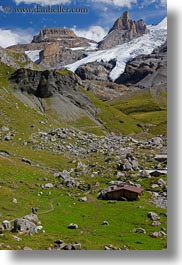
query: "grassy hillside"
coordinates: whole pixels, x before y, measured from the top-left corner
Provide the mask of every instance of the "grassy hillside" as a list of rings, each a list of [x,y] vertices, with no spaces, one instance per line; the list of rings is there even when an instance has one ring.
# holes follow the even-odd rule
[[[83,88],[83,91],[89,98],[97,108],[97,113],[95,118],[100,122],[102,123],[105,128],[106,129],[110,132],[112,132],[120,134],[129,135],[127,134],[137,133],[141,131],[141,128],[138,127],[136,121],[127,115],[123,113],[114,106],[110,106],[110,105],[100,100],[87,91],[86,92]]]
[[[112,106],[118,110],[124,113],[135,120],[136,123],[138,123],[144,128],[149,126],[148,132],[153,135],[162,134],[166,135],[167,133],[167,96],[166,92],[162,91],[158,92],[160,93],[155,93],[155,91],[142,91],[138,94],[132,95],[111,103]]]
[[[87,92],[83,91],[97,107],[96,123],[88,116],[83,117],[69,124],[56,120],[55,116],[43,114],[19,101],[8,87],[8,77],[14,69],[1,64],[0,69],[0,192],[1,205],[0,210],[0,222],[4,220],[10,220],[13,226],[13,220],[30,213],[32,207],[39,207],[38,216],[44,229],[34,236],[12,233],[6,230],[0,238],[0,249],[13,249],[20,250],[27,246],[33,249],[43,250],[53,246],[55,240],[61,239],[68,243],[80,242],[84,250],[95,249],[102,250],[106,244],[111,244],[117,248],[132,250],[157,250],[166,249],[166,237],[156,238],[150,238],[150,232],[165,230],[167,226],[166,210],[157,207],[151,202],[152,198],[150,193],[145,192],[141,200],[132,202],[122,201],[111,203],[97,199],[98,194],[101,189],[107,186],[109,181],[117,180],[116,159],[115,155],[108,157],[107,153],[99,153],[95,152],[80,157],[68,152],[57,153],[50,149],[35,149],[34,145],[39,145],[39,140],[35,141],[35,135],[39,136],[41,132],[47,132],[51,129],[63,127],[74,127],[103,136],[107,131],[126,134],[137,133],[142,130],[137,125],[138,121],[145,124],[147,119],[152,119],[152,115],[146,118],[137,112],[132,112],[128,115],[121,112],[117,106],[111,106],[99,100]],[[84,190],[76,188],[69,188],[61,184],[61,180],[52,175],[58,171],[67,170],[75,168],[72,176],[79,179],[84,183],[91,186],[90,190]],[[147,192],[151,189],[151,184],[156,182],[159,178],[142,179],[138,177],[133,177],[129,172],[126,179],[141,184]],[[149,168],[155,165],[153,160],[144,162],[147,157],[150,151],[137,148],[132,151],[138,156],[138,160],[144,167],[146,162]],[[160,215],[160,227],[151,226],[152,222],[147,216],[149,211],[154,211]],[[76,145],[77,139],[75,134],[75,139],[59,139],[60,143],[68,146],[72,144]],[[7,132],[1,131],[4,126],[9,128],[13,139],[7,142],[4,138]],[[67,227],[71,223],[78,223],[79,229],[70,231]],[[146,234],[134,233],[134,229],[141,227],[146,230]],[[87,165],[87,172],[76,167],[79,162]],[[87,202],[79,202],[79,198],[87,195]],[[47,183],[52,183],[54,188],[42,188]],[[153,115],[153,122],[157,123],[161,120]],[[23,162],[22,157],[30,160],[31,164]],[[108,226],[101,225],[105,220],[109,222]],[[21,240],[17,242],[14,236],[18,236]],[[125,176],[118,180],[126,181]],[[54,148],[54,137],[51,143]],[[15,197],[18,203],[12,202]],[[165,117],[165,109],[161,114]],[[133,145],[128,138],[128,144]],[[162,192],[162,187],[157,188]],[[81,140],[77,145],[81,145]]]

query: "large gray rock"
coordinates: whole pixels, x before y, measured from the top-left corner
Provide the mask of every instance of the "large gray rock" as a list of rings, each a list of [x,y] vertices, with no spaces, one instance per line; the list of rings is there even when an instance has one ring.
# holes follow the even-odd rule
[[[36,224],[39,222],[38,217],[36,214],[31,213],[23,217],[25,219]]]
[[[20,232],[34,234],[38,232],[37,225],[39,221],[37,215],[36,215],[32,213],[27,215],[22,218],[21,218],[14,220],[14,226],[13,231],[16,232]]]
[[[167,85],[167,42],[164,44],[159,48],[154,50],[152,54],[146,55],[140,55],[135,58],[126,64],[125,70],[115,81],[117,84],[132,85],[142,88],[154,87],[156,86],[163,85],[165,88]]]
[[[37,233],[37,229],[36,225],[32,222],[29,221],[29,220],[22,218],[18,218],[20,219],[16,219],[14,222],[14,226],[13,231],[16,232],[20,232],[33,234]]]

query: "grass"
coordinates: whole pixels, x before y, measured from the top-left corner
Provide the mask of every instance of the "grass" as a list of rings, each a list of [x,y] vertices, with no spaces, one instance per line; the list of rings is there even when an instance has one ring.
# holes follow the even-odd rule
[[[137,113],[160,111],[166,109],[166,104],[161,102],[160,100],[155,98],[151,93],[147,92],[144,92],[139,94],[131,96],[128,97],[115,102],[115,103],[112,104],[112,106],[126,114]],[[164,99],[164,97],[165,91],[162,94]]]
[[[67,69],[60,69],[56,71],[58,72],[56,73],[60,73],[58,74],[65,76],[63,75],[67,75],[71,73],[73,73]]]
[[[14,68],[12,67],[10,67],[0,61],[0,89],[4,88],[2,87],[7,88],[9,83],[8,80],[8,79],[13,72],[14,72]]]
[[[146,91],[140,93],[135,95],[129,96],[118,101],[112,103],[112,106],[124,113],[130,117],[135,120],[135,122],[141,125],[143,129],[148,128],[147,131],[150,135],[166,135],[167,133],[167,97],[166,92],[163,91],[158,94],[153,91],[152,92]]]
[[[129,135],[127,134],[137,133],[141,131],[141,130],[137,125],[137,123],[130,117],[126,115],[120,111],[106,103],[100,100],[87,91],[86,92],[83,88],[83,91],[97,108],[97,113],[95,118],[99,120],[105,128],[106,130],[120,134]]]
[[[95,134],[96,135],[101,136],[105,134],[105,129],[101,124],[100,126],[96,124],[97,123],[92,120],[92,119],[85,115],[80,118],[76,120],[71,123],[72,126],[86,132]]]

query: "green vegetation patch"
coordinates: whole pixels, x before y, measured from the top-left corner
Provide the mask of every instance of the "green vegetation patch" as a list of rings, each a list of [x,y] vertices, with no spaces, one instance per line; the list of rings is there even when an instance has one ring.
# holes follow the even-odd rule
[[[100,100],[88,92],[83,89],[83,91],[89,98],[97,108],[97,113],[95,117],[105,128],[106,130],[120,134],[129,135],[127,134],[137,133],[141,131],[141,128],[138,127],[136,122],[130,117],[115,108],[104,102]]]

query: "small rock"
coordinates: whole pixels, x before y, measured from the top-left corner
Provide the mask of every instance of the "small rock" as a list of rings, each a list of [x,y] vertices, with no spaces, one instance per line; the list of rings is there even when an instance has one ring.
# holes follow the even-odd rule
[[[4,126],[2,126],[1,129],[2,132],[8,132],[10,129],[8,127]]]
[[[13,235],[13,238],[18,242],[22,240],[22,239],[18,237]]]
[[[165,155],[156,155],[154,159],[159,162],[163,162],[167,161],[167,155],[163,154]]]
[[[17,199],[15,198],[13,198],[12,202],[16,204],[17,204]]]
[[[5,219],[2,223],[2,224],[5,230],[6,229],[7,230],[11,230],[11,225],[10,221],[6,220]]]
[[[33,249],[31,248],[26,246],[22,249],[26,251],[31,251]]]
[[[78,225],[73,223],[72,223],[70,224],[69,224],[68,228],[71,229],[78,229]]]
[[[81,243],[76,243],[72,245],[72,250],[81,250]]]
[[[151,220],[156,221],[160,220],[160,218],[157,213],[153,212],[149,212],[148,215],[148,216]]]
[[[109,222],[107,221],[103,221],[102,225],[109,225]]]
[[[135,230],[134,228],[134,233],[141,233],[146,234],[146,230],[142,228],[136,228]]]
[[[12,136],[9,134],[7,134],[4,139],[6,140],[4,141],[11,141],[12,140]]]
[[[146,171],[144,170],[140,172],[140,177],[145,178],[151,178],[150,174]]]
[[[159,185],[157,184],[153,184],[150,186],[154,189],[159,187]]]
[[[86,197],[82,197],[78,200],[81,202],[86,202],[87,201],[87,197],[85,196]]]
[[[32,161],[26,158],[22,158],[21,161],[30,165],[32,164]]]
[[[158,232],[154,232],[150,234],[151,237],[155,238],[159,238],[167,235],[165,234],[167,233],[162,232],[164,231],[160,231]]]
[[[55,186],[51,183],[47,183],[46,185],[45,183],[45,188],[53,188]]]
[[[65,242],[62,240],[55,240],[54,243],[59,245]]]
[[[166,187],[166,183],[161,177],[158,181],[158,183],[161,187],[162,186]]]
[[[151,225],[154,226],[160,226],[162,224],[158,221],[153,221]]]

